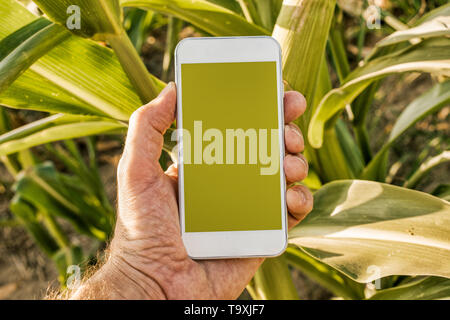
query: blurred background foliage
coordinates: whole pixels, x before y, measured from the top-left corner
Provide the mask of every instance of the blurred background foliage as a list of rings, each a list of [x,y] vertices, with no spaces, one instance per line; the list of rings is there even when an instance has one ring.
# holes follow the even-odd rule
[[[0,171],[1,210],[0,215],[0,298],[22,298],[39,297],[52,279],[58,277],[61,287],[66,287],[73,271],[69,266],[76,265],[83,271],[97,262],[113,230],[115,213],[115,169],[120,155],[129,114],[154,96],[174,76],[173,53],[178,40],[191,36],[272,35],[282,44],[284,73],[287,89],[300,90],[307,98],[310,110],[298,122],[304,134],[311,171],[304,183],[315,192],[315,208],[308,218],[290,233],[290,246],[282,257],[267,260],[251,282],[241,298],[268,299],[442,299],[450,296],[450,208],[449,162],[450,42],[450,5],[444,0],[376,0],[372,1],[350,0],[220,0],[201,1],[131,0],[104,1],[114,15],[107,15],[88,0],[46,0],[30,1],[2,0],[0,7],[0,105],[0,152],[2,164]],[[94,12],[93,16],[84,17],[82,30],[73,35],[64,28],[68,4],[78,4],[82,9]],[[171,145],[168,138],[160,161],[163,168],[169,166]]]

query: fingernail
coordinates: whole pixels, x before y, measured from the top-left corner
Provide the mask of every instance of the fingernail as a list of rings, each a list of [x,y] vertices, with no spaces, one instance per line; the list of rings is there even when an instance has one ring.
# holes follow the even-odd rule
[[[166,93],[173,89],[174,85],[174,82],[172,81],[170,81],[163,90],[159,93],[158,97],[165,95]]]
[[[299,156],[295,156],[295,158],[299,160],[302,164],[307,171],[308,169],[308,164],[306,160],[305,162],[305,159]]]
[[[301,133],[294,127],[290,125],[288,125],[289,130],[293,131],[298,137],[303,138]]]
[[[306,198],[305,194],[300,190],[302,189],[298,189],[296,188],[295,190],[298,195],[300,196],[301,200],[301,204],[307,203],[306,202]]]

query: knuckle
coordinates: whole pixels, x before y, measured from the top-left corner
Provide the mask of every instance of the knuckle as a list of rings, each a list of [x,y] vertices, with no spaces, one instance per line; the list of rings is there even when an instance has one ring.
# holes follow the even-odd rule
[[[117,176],[119,180],[123,180],[124,177],[128,170],[127,169],[127,161],[125,151],[120,158],[118,162],[117,171]]]
[[[129,120],[130,126],[135,126],[143,121],[146,109],[147,106],[142,106],[133,112]]]

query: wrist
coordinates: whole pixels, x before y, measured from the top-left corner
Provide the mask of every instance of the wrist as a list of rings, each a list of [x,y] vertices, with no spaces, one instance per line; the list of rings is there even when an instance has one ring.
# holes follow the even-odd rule
[[[161,300],[166,299],[164,292],[156,282],[138,270],[129,265],[124,261],[119,258],[110,257],[106,263],[91,277],[80,286],[72,296],[71,299],[93,299],[120,300],[124,299],[129,300]]]

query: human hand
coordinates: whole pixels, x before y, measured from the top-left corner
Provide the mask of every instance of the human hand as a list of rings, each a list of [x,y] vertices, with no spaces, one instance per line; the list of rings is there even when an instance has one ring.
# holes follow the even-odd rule
[[[176,107],[176,91],[174,83],[169,83],[157,98],[134,112],[130,119],[124,151],[118,166],[118,213],[114,236],[110,246],[110,255],[103,267],[81,286],[71,298],[95,298],[100,299],[113,298],[136,299],[235,299],[240,295],[265,258],[252,258],[209,260],[190,260],[182,241],[179,220],[177,192],[177,167],[173,164],[164,173],[158,161],[162,150],[164,133],[175,119]],[[287,183],[299,182],[307,176],[308,166],[306,159],[300,154],[304,147],[304,141],[299,128],[291,122],[302,114],[306,108],[306,101],[299,92],[289,91],[284,95],[285,138],[286,156],[284,162],[284,167]],[[313,203],[312,195],[305,186],[295,185],[287,190],[288,225],[291,229],[311,211]]]

